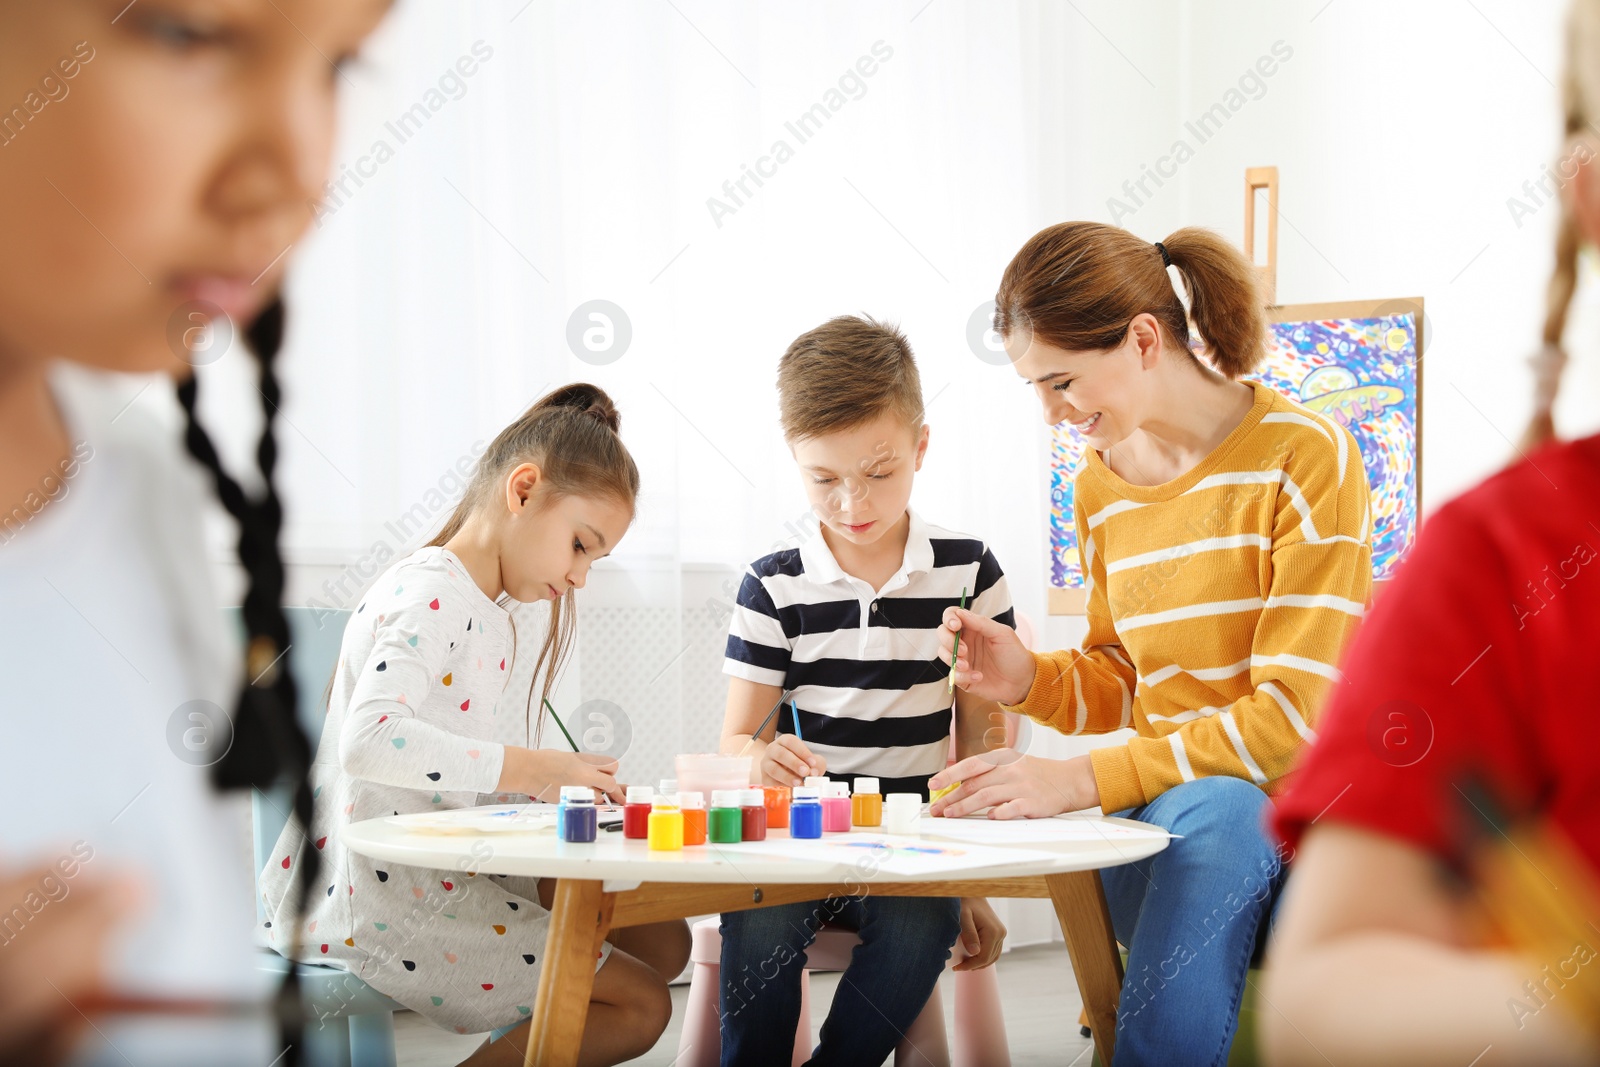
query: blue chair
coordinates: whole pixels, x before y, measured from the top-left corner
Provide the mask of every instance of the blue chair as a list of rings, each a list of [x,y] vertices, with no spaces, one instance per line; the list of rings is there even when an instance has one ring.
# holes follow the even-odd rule
[[[393,1013],[405,1008],[340,968],[295,963],[308,1023],[305,1031],[307,1062],[312,1067],[396,1067]],[[285,656],[297,687],[299,720],[315,747],[327,712],[325,695],[338,659],[344,627],[351,612],[288,607],[291,646]],[[292,809],[289,788],[282,785],[268,792],[254,791],[252,799],[253,847],[256,873],[264,868]],[[260,967],[281,977],[291,962],[273,950],[263,950]],[[227,609],[228,620],[242,640],[243,624],[239,609]],[[258,893],[257,902],[258,923],[267,919]]]

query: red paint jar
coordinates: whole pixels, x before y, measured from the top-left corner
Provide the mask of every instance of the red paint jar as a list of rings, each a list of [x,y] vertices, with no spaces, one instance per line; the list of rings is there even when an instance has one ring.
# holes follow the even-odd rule
[[[744,842],[765,840],[767,834],[767,811],[764,792],[759,788],[752,788],[741,791],[741,837]]]
[[[626,794],[626,802],[624,806],[624,836],[629,839],[644,840],[648,838],[648,823],[653,801],[653,790],[647,786],[628,786]]]

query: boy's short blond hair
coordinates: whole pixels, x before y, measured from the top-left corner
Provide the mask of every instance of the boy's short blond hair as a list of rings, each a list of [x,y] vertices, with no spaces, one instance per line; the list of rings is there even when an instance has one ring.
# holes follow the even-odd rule
[[[838,316],[796,338],[779,361],[778,378],[781,426],[787,441],[803,440],[858,426],[887,411],[900,416],[914,434],[923,426],[924,408],[920,378],[910,345],[899,328],[864,316]]]

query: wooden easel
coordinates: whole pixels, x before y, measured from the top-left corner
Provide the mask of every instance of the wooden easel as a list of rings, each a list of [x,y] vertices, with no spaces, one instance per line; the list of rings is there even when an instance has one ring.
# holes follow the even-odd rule
[[[1276,305],[1276,282],[1278,230],[1279,175],[1276,166],[1246,168],[1245,176],[1245,192],[1243,250],[1259,273],[1265,302],[1269,306]],[[1267,191],[1268,214],[1266,236],[1266,263],[1255,263],[1255,250],[1256,194],[1261,188]]]

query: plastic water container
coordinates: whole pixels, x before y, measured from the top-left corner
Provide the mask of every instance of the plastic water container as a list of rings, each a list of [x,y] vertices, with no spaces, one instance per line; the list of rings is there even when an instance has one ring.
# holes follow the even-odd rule
[[[680,792],[699,792],[708,799],[718,790],[741,790],[751,786],[752,756],[740,756],[712,754],[681,754],[675,757],[676,781]]]

